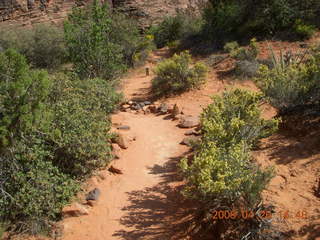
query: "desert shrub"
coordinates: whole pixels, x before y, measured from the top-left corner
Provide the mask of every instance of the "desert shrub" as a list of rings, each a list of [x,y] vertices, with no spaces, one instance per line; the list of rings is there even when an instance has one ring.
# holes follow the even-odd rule
[[[68,176],[62,173],[57,167],[53,166],[50,160],[50,152],[47,152],[43,146],[36,144],[40,140],[28,138],[28,144],[23,141],[19,141],[15,146],[8,148],[6,152],[1,154],[1,167],[0,186],[2,191],[0,201],[0,214],[1,218],[12,222],[18,229],[34,233],[40,232],[48,228],[49,221],[56,220],[58,217],[62,208],[76,192],[78,188],[77,183]]]
[[[230,53],[236,50],[240,47],[238,43],[235,41],[231,41],[233,42],[229,42],[224,45],[224,48],[225,52]]]
[[[179,55],[175,54],[172,58],[165,60],[158,65],[155,71],[156,76],[153,80],[152,85],[153,90],[156,95],[170,94],[177,93],[198,87],[205,82],[207,67],[201,63],[197,63],[191,68],[191,55],[186,51]]]
[[[49,130],[50,125],[46,102],[52,85],[50,79],[45,71],[36,71],[30,70],[25,58],[14,50],[9,49],[0,54],[0,97],[1,101],[0,110],[0,134],[1,138],[0,151],[0,222],[10,222],[21,230],[37,231],[45,227],[47,221],[55,219],[62,207],[69,199],[73,195],[77,188],[76,183],[68,176],[62,173],[57,167],[52,164],[52,152],[49,152],[43,134]]]
[[[29,63],[31,63],[34,67],[39,68],[47,68],[54,69],[58,67],[67,60],[67,54],[64,39],[63,33],[63,29],[54,26],[42,24],[41,25],[37,25],[30,29],[25,29],[15,28],[5,29],[0,31],[0,44],[4,49],[13,48],[19,52],[27,57]]]
[[[271,50],[273,62],[273,67],[271,69],[264,65],[260,69],[259,75],[256,79],[257,84],[268,98],[271,104],[275,107],[279,109],[280,113],[294,108],[299,106],[317,103],[319,100],[318,88],[320,77],[319,60],[317,60],[316,53],[308,61],[301,62],[301,59],[285,59],[281,51],[279,59]]]
[[[259,53],[259,48],[257,42],[255,38],[252,38],[249,45],[247,48],[241,47],[237,47],[236,43],[230,46],[230,43],[225,45],[225,47],[230,49],[230,56],[236,59],[236,60],[243,61],[247,60],[248,61],[255,61]]]
[[[312,37],[316,31],[316,29],[313,25],[309,25],[305,24],[300,20],[296,20],[294,27],[294,31],[298,36],[299,38],[304,39],[308,39]]]
[[[157,47],[161,48],[172,42],[183,39],[200,32],[202,24],[202,19],[198,18],[191,17],[190,15],[178,12],[176,16],[170,16],[165,18],[161,23],[157,25],[152,27],[149,31],[154,36],[154,40]]]
[[[236,89],[225,93],[221,96],[216,96],[213,98],[214,102],[204,109],[201,119],[201,123],[203,136],[200,144],[192,160],[184,159],[180,162],[180,167],[183,175],[186,181],[186,185],[183,192],[186,197],[196,200],[200,214],[201,223],[202,227],[216,229],[215,234],[218,234],[221,239],[239,239],[239,234],[243,237],[249,232],[256,234],[261,238],[252,238],[255,239],[269,239],[261,237],[261,233],[270,227],[269,225],[259,219],[256,209],[260,209],[261,197],[261,192],[263,191],[273,175],[273,168],[262,169],[252,162],[250,150],[257,140],[270,135],[277,129],[277,120],[265,120],[261,118],[261,112],[259,108],[262,98],[261,94],[252,92],[245,90]],[[216,223],[212,218],[213,210],[227,210],[240,212],[241,209],[252,210],[254,213],[254,217],[243,222],[236,219],[232,221],[219,219]],[[230,237],[233,234],[237,234],[235,238]],[[202,224],[207,221],[210,223]]]
[[[312,24],[319,23],[316,17],[320,9],[320,5],[318,1],[314,0],[310,1],[286,0],[263,0],[258,2],[253,0],[243,0],[239,1],[233,0],[229,1],[215,0],[210,0],[209,3],[205,9],[203,15],[205,22],[203,30],[205,36],[214,40],[219,44],[236,39],[244,39],[251,38],[255,36],[260,36],[273,35],[279,32],[287,31],[288,32],[294,32],[294,26],[295,20],[299,19],[308,24]]]
[[[125,70],[127,66],[132,66],[136,60],[143,61],[146,57],[152,47],[152,41],[145,37],[140,35],[136,23],[121,14],[109,9],[107,2],[101,4],[96,0],[86,8],[75,8],[68,18],[64,25],[66,42],[71,61],[74,63],[75,69],[81,78],[94,78],[98,77],[106,79],[114,79]]]
[[[259,106],[263,98],[262,94],[251,92],[244,90],[236,89],[236,90],[224,93],[222,97],[216,95],[213,99],[214,103],[205,108],[202,115],[202,130],[204,133],[203,139],[207,142],[215,142],[218,147],[228,148],[243,141],[244,141],[249,145],[255,144],[260,138],[267,137],[277,129],[277,120],[265,120],[260,117],[261,113]]]
[[[110,158],[111,149],[108,140],[111,136],[107,133],[110,128],[110,124],[106,119],[106,115],[112,112],[121,99],[121,95],[117,94],[112,86],[108,83],[101,79],[76,80],[78,79],[71,80],[64,76],[59,75],[56,77],[55,86],[51,95],[51,102],[52,122],[50,126],[53,131],[49,133],[48,142],[52,142],[52,149],[54,157],[53,163],[66,173],[71,174],[76,177],[84,177],[95,169],[104,166]]]
[[[15,51],[10,49],[0,54],[0,109],[1,113],[0,126],[0,134],[1,142],[0,146],[4,147],[9,144],[14,144],[15,139],[25,132],[30,131],[36,126],[39,125],[43,117],[41,112],[45,106],[44,106],[43,102],[48,94],[50,86],[50,82],[47,73],[43,71],[31,71],[24,57]]]

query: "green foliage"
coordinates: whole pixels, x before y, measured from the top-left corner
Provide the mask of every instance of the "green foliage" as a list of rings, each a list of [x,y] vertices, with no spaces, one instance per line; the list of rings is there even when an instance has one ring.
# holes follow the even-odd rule
[[[0,152],[0,216],[1,222],[9,222],[18,229],[35,233],[41,231],[48,226],[49,222],[58,218],[62,207],[66,204],[79,188],[76,180],[81,180],[97,168],[105,165],[110,158],[111,152],[109,140],[112,136],[108,132],[110,128],[110,123],[107,119],[107,115],[113,111],[121,100],[122,96],[116,93],[113,84],[102,79],[80,80],[72,75],[56,74],[51,77],[44,71],[34,71],[29,68],[24,57],[14,50],[9,49],[0,54],[0,135],[1,139]]]
[[[110,16],[111,12],[107,4],[100,5],[98,1],[95,0],[89,8],[75,8],[68,18],[64,25],[66,42],[71,60],[74,64],[75,69],[81,78],[92,78],[99,77],[107,79],[111,79],[123,72],[125,67],[123,60],[123,56],[121,46],[113,41],[111,40],[112,24],[112,20]]]
[[[177,40],[183,39],[200,32],[202,24],[202,20],[198,18],[197,20],[189,15],[183,13],[179,13],[175,16],[171,16],[167,17],[158,25],[152,27],[149,31],[154,36],[154,40],[158,48],[161,48]]]
[[[155,71],[156,76],[153,80],[152,85],[153,90],[156,95],[171,94],[177,93],[188,90],[198,87],[205,82],[206,75],[207,71],[207,67],[201,63],[197,63],[192,67],[190,67],[191,63],[191,55],[186,51],[179,55],[175,54],[172,58],[165,60],[158,65]]]
[[[204,29],[204,33],[207,38],[213,39],[220,43],[236,39],[241,39],[249,37],[270,35],[284,31],[294,32],[294,24],[297,19],[300,19],[304,22],[310,24],[317,24],[319,27],[319,21],[317,20],[317,16],[320,10],[320,5],[319,1],[313,0],[305,0],[301,1],[295,0],[263,0],[259,1],[251,0],[232,0],[228,1],[220,0],[210,0],[208,5],[205,9],[203,15],[205,22]]]
[[[76,183],[66,175],[62,174],[58,168],[53,166],[50,160],[50,153],[45,151],[43,146],[35,144],[30,145],[21,141],[17,145],[10,147],[6,153],[2,153],[1,170],[1,181],[5,176],[6,180],[2,182],[1,187],[3,191],[0,202],[0,216],[12,221],[25,222],[24,228],[29,228],[28,230],[34,233],[41,231],[46,227],[46,221],[52,220],[57,218],[62,208],[75,193],[78,188]],[[33,143],[38,140],[30,138]]]
[[[249,46],[248,47],[248,48],[241,47],[237,47],[236,42],[233,43],[233,45],[231,41],[231,45],[226,44],[225,47],[230,49],[230,56],[236,59],[236,60],[245,61],[243,60],[251,61],[255,61],[259,53],[259,48],[255,38],[251,39]]]
[[[233,42],[229,42],[224,45],[224,50],[228,53],[230,53],[236,50],[240,47],[238,43],[235,41],[231,41]]]
[[[0,124],[1,134],[0,157],[0,219],[18,224],[24,229],[32,224],[32,231],[36,231],[43,227],[46,221],[56,218],[62,207],[74,193],[77,187],[75,183],[69,176],[62,174],[60,170],[51,163],[52,155],[48,150],[42,135],[42,131],[48,130],[47,98],[52,85],[45,71],[32,71],[27,64],[25,58],[15,51],[10,49],[0,54],[0,94],[1,104],[0,113],[1,119]]]
[[[152,41],[140,35],[136,24],[123,15],[114,11],[109,9],[107,2],[101,4],[96,0],[86,8],[75,8],[68,18],[64,25],[67,46],[71,60],[74,63],[75,69],[81,78],[96,78],[113,79],[123,73],[127,66],[133,66],[136,61],[143,61],[146,57],[152,47]]]
[[[256,79],[256,82],[263,92],[268,98],[272,105],[280,110],[280,112],[292,109],[298,106],[316,103],[319,101],[319,84],[320,76],[319,59],[317,59],[317,50],[314,54],[308,61],[301,62],[303,59],[286,59],[281,51],[279,59],[278,60],[272,50],[272,58],[274,67],[271,69],[263,65],[260,69],[259,75]]]
[[[0,31],[0,44],[4,49],[13,48],[17,50],[20,53],[25,55],[29,63],[38,68],[47,68],[54,69],[58,67],[66,61],[66,50],[63,33],[63,29],[49,25],[45,25],[37,25],[30,29],[10,28],[6,28]]]
[[[259,106],[262,100],[262,95],[258,93],[250,92],[244,90],[236,89],[236,90],[224,93],[222,97],[216,95],[213,99],[214,103],[209,105],[203,112],[202,117],[202,122],[201,124],[205,142],[214,142],[218,147],[229,148],[229,147],[240,143],[243,141],[248,145],[255,144],[261,138],[266,137],[273,133],[277,128],[277,120],[265,120],[260,117],[261,113]]]
[[[106,119],[106,115],[112,112],[121,99],[121,95],[115,93],[114,88],[108,83],[101,79],[75,80],[64,79],[58,74],[57,79],[62,78],[62,80],[55,81],[55,85],[51,97],[52,104],[50,108],[53,115],[53,119],[50,128],[54,130],[50,132],[50,137],[48,141],[53,143],[54,163],[64,172],[77,177],[83,177],[91,172],[96,168],[104,166],[110,158],[111,149],[109,144],[107,144],[108,140],[111,136],[107,134],[110,126]]]
[[[47,74],[43,71],[31,71],[28,66],[24,57],[13,50],[9,49],[0,55],[0,106],[1,115],[0,124],[0,129],[1,147],[14,143],[14,139],[27,131],[31,131],[33,127],[36,127],[42,119],[41,112],[44,107],[43,102],[49,92],[50,84]]]
[[[316,31],[316,29],[313,25],[309,25],[305,24],[300,20],[296,20],[294,27],[294,30],[297,35],[302,39],[308,39],[312,37]]]
[[[185,158],[180,163],[180,167],[187,183],[183,192],[186,197],[193,199],[199,202],[199,210],[212,221],[211,215],[214,210],[228,210],[241,209],[244,205],[246,209],[253,209],[258,205],[261,200],[261,192],[263,191],[273,175],[273,168],[261,169],[253,163],[249,152],[251,148],[259,139],[271,135],[277,128],[278,120],[265,120],[261,118],[261,112],[259,108],[262,98],[261,94],[244,90],[236,89],[225,93],[221,96],[215,96],[212,102],[204,111],[201,117],[201,122],[203,138],[194,157],[191,162]],[[244,235],[248,229],[261,230],[262,223],[255,219],[250,219],[248,223],[241,224],[241,228],[235,228],[239,220],[223,223],[226,230],[229,226],[231,231],[222,231],[225,235],[225,239],[230,239],[228,235],[238,229],[238,234]]]

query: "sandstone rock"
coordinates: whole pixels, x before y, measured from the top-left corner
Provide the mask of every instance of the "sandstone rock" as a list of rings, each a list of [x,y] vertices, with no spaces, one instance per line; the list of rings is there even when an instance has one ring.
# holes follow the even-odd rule
[[[185,132],[186,137],[187,136],[194,135],[195,131],[193,130],[189,130]]]
[[[99,199],[101,192],[98,188],[95,188],[95,189],[91,191],[87,194],[86,198],[87,202],[88,200],[92,200],[97,201]]]
[[[195,136],[192,136],[184,138],[180,144],[190,146],[188,147],[192,147],[193,143],[197,142],[199,139],[200,138]]]
[[[82,205],[78,203],[74,203],[70,205],[63,208],[62,212],[62,216],[65,218],[70,217],[78,217],[84,215],[88,215],[89,213],[89,211]]]
[[[157,107],[155,105],[151,105],[147,107],[149,108],[147,109],[149,109],[151,113],[156,113],[157,111]]]
[[[134,102],[130,100],[131,101],[128,101],[129,106],[130,105],[133,105],[134,103]]]
[[[200,122],[199,123],[199,119],[198,117],[190,116],[185,116],[181,118],[179,125],[180,128],[190,128],[198,126]]]
[[[124,135],[120,133],[118,133],[118,136],[116,138],[116,143],[123,149],[127,149],[129,144],[128,145],[128,141],[127,136]]]
[[[98,201],[90,200],[89,200],[85,203],[88,205],[92,207],[96,206],[98,203]]]
[[[177,105],[176,103],[173,107],[172,112],[171,114],[173,118],[174,118],[180,114],[180,110],[178,106]]]
[[[123,174],[123,172],[119,169],[116,168],[111,165],[108,170],[110,172],[114,174]]]

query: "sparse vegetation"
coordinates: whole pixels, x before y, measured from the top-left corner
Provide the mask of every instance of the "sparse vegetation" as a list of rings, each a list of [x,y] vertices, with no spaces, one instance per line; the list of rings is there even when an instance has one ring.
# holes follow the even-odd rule
[[[5,28],[0,30],[0,46],[5,50],[11,48],[16,49],[20,53],[26,56],[27,60],[33,67],[38,68],[44,68],[55,69],[67,61],[67,53],[64,40],[63,29],[45,24],[40,25],[35,25],[32,29],[16,28]]]
[[[175,54],[172,58],[165,60],[158,65],[155,71],[156,76],[153,80],[152,85],[153,91],[157,96],[170,94],[174,94],[178,93],[198,87],[205,82],[207,68],[204,64],[200,63],[196,63],[193,67],[189,66],[192,64],[191,60],[191,56],[187,51],[182,53],[179,55]]]

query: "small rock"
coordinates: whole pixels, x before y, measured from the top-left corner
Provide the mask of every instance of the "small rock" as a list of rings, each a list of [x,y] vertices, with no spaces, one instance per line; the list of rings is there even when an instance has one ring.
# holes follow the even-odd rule
[[[131,101],[128,101],[129,106],[130,105],[133,105],[134,103],[134,102],[130,100]]]
[[[139,103],[139,105],[142,109],[145,105],[144,102],[140,102],[142,103]]]
[[[172,110],[172,114],[171,112],[173,118],[174,118],[181,113],[180,112],[178,105],[177,107],[177,104],[175,104]]]
[[[123,149],[127,149],[128,147],[128,140],[126,136],[120,133],[119,133],[117,137],[116,138],[116,143]]]
[[[122,108],[126,109],[130,108],[130,105],[128,104],[124,104],[123,103]]]
[[[86,198],[87,202],[89,200],[93,200],[97,201],[99,198],[101,193],[99,189],[97,188],[95,188],[95,189],[91,191],[87,194]]]
[[[195,127],[199,125],[199,119],[198,117],[190,116],[185,116],[181,118],[179,125],[180,128],[190,128]]]
[[[130,126],[124,125],[120,125],[122,126],[118,126],[117,129],[120,130],[130,130]]]
[[[149,108],[147,109],[149,109],[151,113],[156,113],[157,111],[157,107],[155,105],[151,105],[147,107]]]
[[[112,150],[119,151],[121,150],[120,146],[117,144],[113,144],[112,145],[111,144]]]
[[[181,120],[184,116],[185,115],[179,114],[174,117],[172,118],[175,120],[177,120],[181,121]]]
[[[302,48],[308,48],[308,44],[306,43],[301,43],[298,45]]]
[[[185,132],[186,137],[187,136],[194,135],[195,131],[193,130],[187,130],[189,131]]]
[[[114,174],[123,174],[123,172],[119,169],[116,168],[111,165],[108,170],[110,172]]]
[[[144,114],[147,114],[151,113],[151,112],[148,106],[144,106],[143,108]]]
[[[119,152],[115,151],[113,152],[112,153],[112,154],[115,160],[116,159],[120,159],[120,155]]]
[[[138,104],[134,105],[132,105],[131,108],[132,110],[136,110],[137,111],[141,109],[141,106]]]
[[[199,138],[195,136],[192,136],[184,138],[180,144],[190,146],[188,147],[192,147],[193,143],[198,141],[199,139]]]
[[[159,108],[159,112],[162,114],[166,114],[168,111],[168,105],[166,103],[162,103]]]
[[[92,207],[96,206],[98,203],[98,202],[99,201],[89,200],[85,203],[88,203],[86,204]]]
[[[70,205],[63,208],[62,213],[62,215],[64,218],[69,217],[78,217],[84,215],[88,215],[89,213],[89,211],[82,205],[78,203],[74,203]]]
[[[104,172],[100,172],[98,175],[101,180],[105,180],[106,178],[106,176]]]
[[[144,104],[147,105],[151,105],[151,102],[149,101],[144,101]]]

